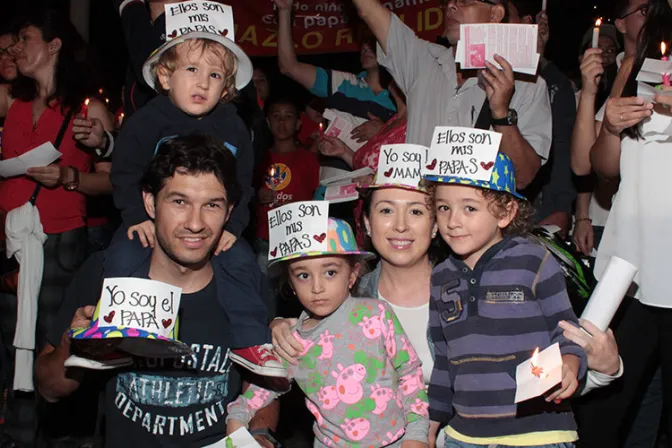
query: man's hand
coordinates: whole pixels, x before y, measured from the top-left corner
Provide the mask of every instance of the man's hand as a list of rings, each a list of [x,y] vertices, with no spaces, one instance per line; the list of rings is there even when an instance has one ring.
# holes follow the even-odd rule
[[[139,239],[144,248],[149,247],[154,248],[155,240],[155,225],[150,219],[139,224],[129,227],[127,232],[127,236],[130,240],[134,240],[134,233],[137,233]]]
[[[228,231],[224,230],[220,238],[219,242],[215,251],[214,255],[218,255],[222,252],[226,251],[231,248],[237,239],[237,237]]]
[[[485,62],[486,70],[482,70],[482,75],[485,81],[485,89],[492,113],[493,119],[501,119],[507,117],[509,110],[509,105],[515,89],[515,83],[514,74],[511,65],[501,56],[495,54],[494,59],[502,68],[502,70],[498,69],[495,65],[487,61]]]
[[[545,11],[540,11],[536,17],[536,23],[538,26],[538,34],[537,51],[540,55],[544,56],[546,46],[549,40],[550,35],[550,31],[548,21],[548,17]]]
[[[102,149],[105,145],[105,134],[102,122],[98,118],[85,119],[80,113],[73,121],[73,125],[72,130],[75,140],[81,144],[89,148],[94,149],[98,148]]]
[[[603,127],[608,132],[613,135],[619,136],[623,130],[636,125],[641,121],[652,114],[653,104],[645,102],[643,99],[635,97],[621,97],[617,98],[608,98],[606,105]]]
[[[583,219],[576,222],[575,223],[573,238],[578,250],[583,254],[587,256],[591,256],[594,245],[594,231],[591,220]]]
[[[596,95],[599,87],[600,79],[604,72],[604,69],[602,55],[602,50],[599,48],[588,48],[581,59],[580,67],[582,79],[582,94]]]
[[[579,323],[590,335],[570,323],[563,321],[559,321],[559,326],[564,330],[563,335],[568,339],[580,346],[586,351],[588,361],[588,368],[603,374],[611,376],[615,375],[620,369],[620,360],[618,352],[618,347],[612,330],[608,328],[607,332],[603,332],[592,323],[581,318]]]
[[[267,188],[260,188],[258,192],[258,198],[260,203],[263,204],[269,204],[275,201],[275,193],[271,190]]]
[[[47,188],[56,188],[66,182],[70,179],[74,179],[74,175],[69,171],[73,171],[68,167],[64,167],[57,165],[49,165],[44,167],[34,167],[27,170],[26,175]]]
[[[377,134],[384,125],[384,123],[381,119],[374,115],[368,112],[369,120],[354,128],[351,134],[351,138],[355,139],[359,143],[367,141]]]
[[[572,397],[578,388],[578,374],[580,366],[580,359],[574,355],[566,354],[568,355],[562,355],[563,362],[562,371],[562,382],[560,388],[546,398],[547,402],[555,401],[558,405],[562,400]]]
[[[74,329],[87,328],[89,327],[93,318],[95,311],[96,306],[86,306],[77,309],[73,318],[70,325],[70,329]]]
[[[554,225],[560,227],[560,235],[564,238],[566,237],[570,228],[571,217],[568,213],[564,212],[554,212],[539,223],[539,225],[545,226],[546,225]]]
[[[273,0],[278,10],[291,10],[293,2],[293,0]]]

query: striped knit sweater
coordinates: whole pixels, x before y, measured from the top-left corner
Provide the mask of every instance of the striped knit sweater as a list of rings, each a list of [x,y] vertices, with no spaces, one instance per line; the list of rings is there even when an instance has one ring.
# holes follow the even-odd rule
[[[435,348],[435,364],[429,387],[430,420],[447,423],[459,433],[471,437],[494,437],[544,431],[576,430],[574,419],[567,401],[558,405],[546,402],[541,398],[514,405],[516,366],[530,357],[535,348],[543,349],[559,341],[562,355],[573,354],[581,358],[580,380],[586,373],[586,355],[580,347],[565,338],[557,325],[560,319],[578,323],[567,296],[564,277],[555,259],[543,248],[522,237],[508,237],[489,249],[472,270],[460,260],[451,257],[434,268],[431,283],[430,319],[430,336]]]

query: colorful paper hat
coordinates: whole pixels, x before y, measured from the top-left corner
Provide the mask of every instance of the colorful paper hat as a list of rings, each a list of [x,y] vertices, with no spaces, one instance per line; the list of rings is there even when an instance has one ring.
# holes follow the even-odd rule
[[[492,173],[489,180],[476,180],[464,177],[438,176],[429,175],[425,176],[425,180],[441,183],[468,185],[498,191],[506,192],[519,199],[527,200],[525,197],[517,192],[516,187],[514,168],[511,160],[506,154],[498,153],[492,169]]]
[[[291,203],[268,212],[269,220],[269,266],[279,262],[304,257],[310,257],[330,255],[359,255],[367,259],[374,258],[375,254],[358,249],[353,230],[346,221],[328,217],[329,203],[325,201],[307,201]]]
[[[391,145],[381,145],[377,171],[371,184],[359,187],[365,189],[388,188],[399,188],[411,190],[426,191],[421,185],[423,168],[427,163],[429,149],[421,145],[409,144],[395,144]]]
[[[163,53],[169,49],[189,39],[208,39],[219,43],[231,51],[238,60],[238,66],[235,78],[235,88],[241,90],[252,80],[253,66],[247,54],[234,42],[234,20],[232,7],[213,1],[196,0],[182,3],[170,3],[165,5],[166,37],[166,42],[151,54],[143,66],[143,78],[148,85],[156,90],[154,68]]]
[[[178,313],[182,289],[158,281],[136,278],[109,278],[104,280],[101,297],[96,307],[92,321],[88,328],[70,329],[69,334],[76,347],[85,352],[94,353],[103,341],[118,340],[118,349],[137,356],[150,357],[171,357],[187,355],[192,352],[187,345],[177,340],[179,324]]]

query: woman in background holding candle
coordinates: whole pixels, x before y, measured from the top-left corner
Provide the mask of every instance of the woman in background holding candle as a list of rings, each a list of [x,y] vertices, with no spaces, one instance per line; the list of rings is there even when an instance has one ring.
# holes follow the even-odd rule
[[[23,75],[10,85],[0,85],[0,117],[4,117],[3,150],[5,159],[14,158],[48,141],[54,143],[64,121],[70,112],[78,113],[86,97],[96,91],[86,87],[90,78],[85,64],[77,58],[78,48],[83,44],[79,35],[67,19],[48,9],[34,7],[28,16],[19,22],[17,41],[12,50],[19,72]],[[63,154],[58,161],[48,166],[29,169],[26,175],[0,181],[0,211],[6,213],[27,203],[36,190],[37,184],[41,185],[35,204],[47,239],[44,248],[44,271],[38,299],[36,346],[38,352],[64,298],[65,291],[75,271],[86,255],[87,235],[85,224],[86,215],[85,196],[109,193],[111,188],[107,171],[91,172],[92,156],[76,146],[71,122],[66,124],[64,137],[58,149]],[[22,445],[33,446],[36,423],[30,419],[20,422],[28,428],[17,428],[11,417],[17,413],[17,406],[28,407],[21,410],[21,414],[34,416],[34,399],[11,397],[8,402],[8,417],[5,434],[18,440]],[[106,129],[112,129],[112,121],[104,105],[91,99],[88,112],[89,118],[99,120]],[[80,420],[73,411],[62,407],[58,414],[45,417],[53,427],[68,431],[69,426],[59,415],[74,423]],[[3,316],[16,316],[16,296],[5,295],[1,302]],[[3,326],[5,341],[13,341],[13,329]]]
[[[672,42],[672,10],[666,0],[651,0],[648,5],[648,14],[640,35],[634,60],[625,60],[618,77],[626,79],[625,83],[617,84],[608,102],[600,135],[590,151],[590,163],[600,177],[620,179],[620,186],[607,221],[596,264],[596,277],[600,277],[610,257],[617,256],[636,266],[638,271],[631,293],[636,299],[625,299],[615,322],[615,335],[626,368],[619,389],[604,390],[604,395],[591,398],[580,414],[581,446],[617,446],[621,441],[615,428],[624,427],[630,412],[657,359],[661,359],[664,407],[672,406],[672,298],[666,281],[672,273],[668,261],[672,248],[672,235],[668,229],[672,217],[672,202],[668,190],[669,167],[672,162],[672,148],[669,131],[672,121],[666,110],[637,98],[637,77],[645,58],[661,59],[660,42]],[[663,421],[663,428],[670,433],[672,426],[669,414]]]

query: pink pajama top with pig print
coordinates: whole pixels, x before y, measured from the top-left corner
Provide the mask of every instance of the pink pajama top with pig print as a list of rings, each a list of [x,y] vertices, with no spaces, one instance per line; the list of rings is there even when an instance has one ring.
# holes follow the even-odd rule
[[[306,395],[306,406],[316,418],[313,428],[315,436],[314,447],[395,447],[407,440],[427,442],[429,422],[428,415],[428,401],[423,382],[421,363],[390,306],[379,300],[349,297],[332,315],[324,319],[309,331],[302,328],[302,322],[309,317],[304,311],[294,334],[304,347],[297,366],[288,365],[290,375]],[[248,424],[257,410],[262,408],[278,397],[279,393],[252,385],[246,392],[228,406],[227,421],[233,419]]]

